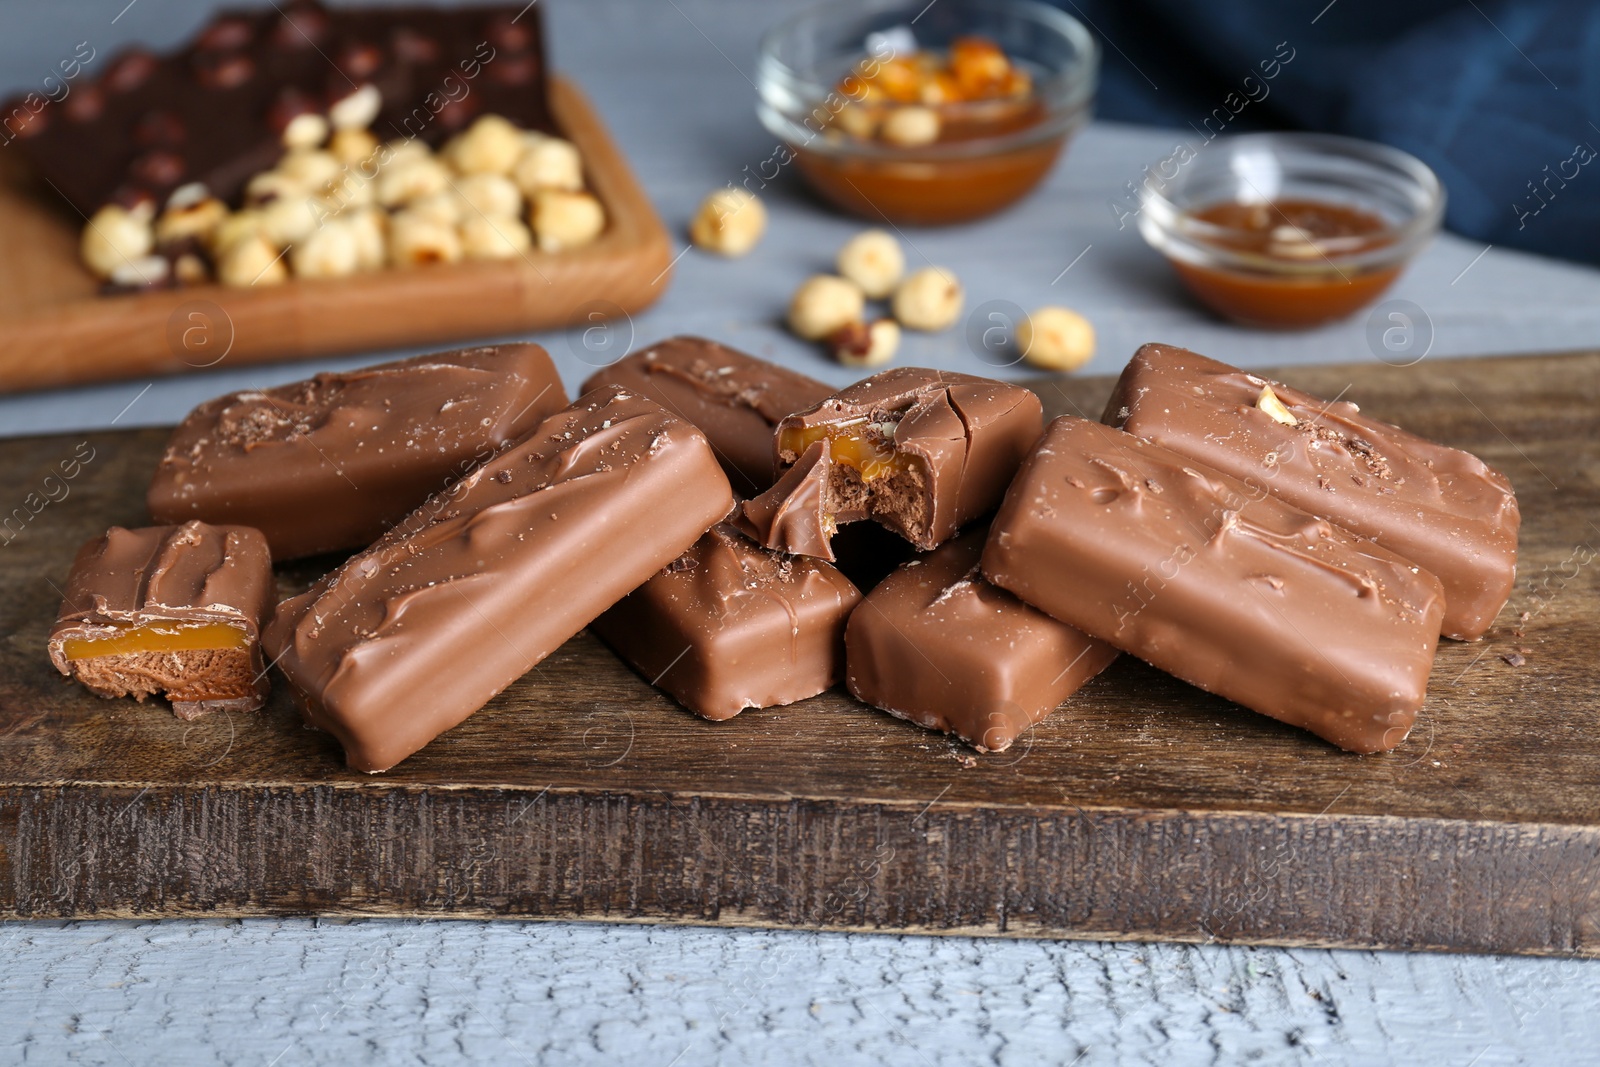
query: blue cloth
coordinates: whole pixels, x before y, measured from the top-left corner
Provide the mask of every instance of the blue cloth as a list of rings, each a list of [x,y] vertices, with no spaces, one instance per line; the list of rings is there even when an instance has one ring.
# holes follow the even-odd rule
[[[1492,243],[1593,263],[1600,262],[1600,5],[1590,0],[1467,0],[1307,0],[1290,4],[1279,0],[1054,0],[1095,29],[1105,48],[1098,114],[1115,120],[1198,128],[1232,92],[1251,101],[1229,120],[1227,132],[1266,129],[1307,129],[1348,134],[1393,145],[1416,155],[1435,170],[1449,191],[1446,225],[1460,234]],[[1262,63],[1278,57],[1276,76],[1264,81]]]

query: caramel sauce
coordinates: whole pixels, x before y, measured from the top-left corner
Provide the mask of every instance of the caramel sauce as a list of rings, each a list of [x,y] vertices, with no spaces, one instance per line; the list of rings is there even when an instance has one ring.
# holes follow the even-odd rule
[[[243,628],[224,623],[210,623],[190,626],[156,625],[129,627],[110,637],[89,639],[68,639],[63,642],[63,653],[69,661],[113,655],[235,649],[248,647],[248,636]]]
[[[906,461],[894,453],[893,449],[862,434],[849,431],[866,427],[865,418],[846,422],[783,430],[779,435],[778,446],[781,451],[789,451],[798,456],[816,442],[825,439],[830,440],[830,454],[833,460],[854,468],[867,483],[905,468]]]

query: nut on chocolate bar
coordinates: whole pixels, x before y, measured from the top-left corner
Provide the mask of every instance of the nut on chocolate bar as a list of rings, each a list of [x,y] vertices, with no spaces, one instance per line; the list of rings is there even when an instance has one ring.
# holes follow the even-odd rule
[[[839,680],[843,672],[845,624],[862,596],[848,578],[822,560],[773,552],[757,545],[725,523],[717,526],[589,627],[648,680],[668,692],[690,710],[710,720],[727,720],[745,709],[788,704],[817,695]]]
[[[1266,489],[1285,501],[1381,545],[1438,576],[1445,590],[1443,635],[1466,640],[1482,636],[1505,603],[1514,585],[1520,514],[1509,480],[1469,453],[1431,442],[1361,413],[1353,402],[1330,402],[1174,346],[1149,344],[1141,346],[1123,373],[1102,420]]]
[[[927,728],[956,735],[980,751],[1002,751],[1116,659],[1117,650],[1054,619],[984,579],[977,567],[988,531],[979,528],[955,538],[924,557],[906,563],[878,584],[851,617],[846,633],[847,685],[859,700]]]
[[[149,513],[158,522],[204,521],[254,526],[265,535],[276,560],[368,545],[427,498],[526,433],[568,401],[546,351],[534,344],[506,344],[438,353],[261,390],[233,393],[198,406],[173,432],[147,494]]]
[[[55,668],[104,698],[165,694],[178,718],[192,720],[216,710],[255,711],[263,704],[269,688],[258,642],[259,630],[275,604],[275,587],[266,540],[255,529],[190,522],[180,525],[128,529],[117,527],[83,545],[76,556],[57,620],[49,636],[48,651]]]

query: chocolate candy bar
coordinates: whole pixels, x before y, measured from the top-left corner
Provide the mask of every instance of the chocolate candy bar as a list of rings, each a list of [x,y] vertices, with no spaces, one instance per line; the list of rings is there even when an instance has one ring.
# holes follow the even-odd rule
[[[834,391],[824,383],[710,340],[689,335],[666,339],[595,373],[582,385],[585,391],[604,385],[619,385],[655,400],[671,412],[697,426],[707,435],[737,493],[747,496],[767,490],[777,477],[772,443],[774,426],[786,415],[811,407]]]
[[[86,217],[110,200],[154,199],[159,205],[178,186],[201,181],[213,194],[233,204],[250,177],[273,166],[283,152],[281,132],[299,113],[326,113],[332,104],[371,84],[381,93],[382,108],[371,129],[381,140],[415,137],[436,146],[482,113],[500,114],[522,128],[556,133],[548,105],[540,9],[519,3],[469,8],[328,7],[298,0],[254,10],[221,12],[188,46],[165,58],[137,48],[111,58],[89,61],[55,104],[33,95],[7,102],[0,117],[0,140],[15,143],[40,174]]]
[[[830,557],[825,545],[838,525],[871,518],[927,552],[954,534],[961,525],[985,514],[997,504],[1022,458],[1038,436],[1042,419],[1040,400],[1026,388],[968,375],[920,368],[899,368],[872,376],[779,423],[775,443],[783,475],[771,491],[742,506],[739,527],[768,548]]]
[[[1361,753],[1390,749],[1405,738],[1423,701],[1445,600],[1437,578],[1387,550],[1177,452],[1094,422],[1064,416],[1054,422],[1019,471],[993,523],[981,563],[985,577],[1054,617],[1199,687]]]
[[[1102,420],[1266,489],[1289,503],[1376,542],[1436,574],[1445,589],[1444,635],[1469,640],[1484,634],[1513,588],[1520,514],[1509,481],[1470,453],[1442,446],[1361,414],[1354,403],[1326,401],[1180,348],[1150,343],[1140,348],[1123,373]]]
[[[725,720],[745,709],[787,704],[814,696],[836,682],[842,673],[844,625],[862,595],[842,573],[823,561],[765,551],[726,524],[719,524],[647,582],[600,617],[590,628],[653,684],[665,689],[687,708],[710,720]]]
[[[174,431],[146,496],[150,513],[157,522],[200,520],[254,526],[266,536],[276,560],[368,545],[427,498],[568,404],[558,376],[545,350],[529,343],[448,351],[266,389],[230,394],[198,406]]]
[[[75,558],[59,614],[48,641],[49,656],[58,670],[103,698],[165,694],[178,718],[191,721],[215,710],[250,711],[259,710],[269,690],[257,635],[277,600],[266,540],[255,529],[190,522],[182,525],[128,529],[117,527],[83,545]]]
[[[263,640],[303,705],[306,722],[339,738],[350,766],[369,773],[388,769],[463,720],[698,540],[732,505],[731,489],[702,433],[645,398],[610,387],[589,393],[440,494],[304,594],[281,604]]]
[[[985,580],[977,570],[987,531],[979,528],[959,536],[923,558],[905,564],[878,585],[852,615],[846,633],[847,685],[858,699],[927,728],[954,734],[981,752],[1006,750],[1022,732],[1039,722],[1116,658],[1117,650],[1047,616]]]

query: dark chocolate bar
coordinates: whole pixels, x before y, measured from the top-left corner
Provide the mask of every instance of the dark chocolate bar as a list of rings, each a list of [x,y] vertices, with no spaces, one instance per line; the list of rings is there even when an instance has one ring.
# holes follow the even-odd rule
[[[872,376],[779,423],[775,441],[782,476],[772,491],[743,505],[738,525],[765,547],[830,557],[821,548],[839,525],[872,518],[926,552],[954,535],[960,526],[989,512],[998,502],[1022,458],[1038,436],[1042,419],[1040,400],[1028,389],[974,376],[919,368],[898,368]]]
[[[777,478],[772,440],[775,425],[786,415],[809,408],[834,391],[829,385],[710,340],[691,336],[678,336],[656,343],[593,374],[583,385],[585,391],[604,385],[618,385],[654,399],[665,408],[700,428],[708,437],[738,494],[748,496],[767,490]]]
[[[385,771],[463,720],[698,540],[733,505],[730,487],[702,433],[645,398],[608,387],[591,392],[440,494],[307,592],[281,604],[263,639],[297,696],[308,723],[339,738],[351,767],[368,772]]]
[[[726,524],[720,524],[589,627],[653,684],[667,691],[688,709],[710,720],[725,720],[745,709],[787,704],[817,695],[842,677],[844,625],[862,596],[845,576],[825,561],[777,553],[761,548]]]
[[[548,105],[540,8],[519,3],[455,9],[436,7],[329,7],[307,0],[218,14],[186,47],[164,58],[138,47],[113,57],[91,58],[56,103],[34,94],[7,101],[0,116],[0,140],[13,141],[41,175],[86,218],[107,202],[152,198],[159,205],[180,185],[200,181],[215,195],[233,204],[251,176],[272,167],[283,153],[281,130],[300,113],[326,114],[331,105],[369,84],[379,89],[383,105],[371,131],[382,140],[415,137],[436,146],[481,114],[496,113],[525,129],[557,133]]]
[[[1520,515],[1509,480],[1469,453],[1439,445],[1364,415],[1353,402],[1328,402],[1178,347],[1148,343],[1139,349],[1123,373],[1102,420],[1265,489],[1298,508],[1327,519],[1420,565],[1438,576],[1445,590],[1444,636],[1475,639],[1489,627],[1513,590]]]
[[[1358,752],[1388,750],[1405,739],[1424,700],[1445,598],[1437,578],[1391,552],[1186,456],[1099,423],[1064,416],[1054,422],[1019,471],[993,523],[981,563],[985,577],[1054,617],[1199,687]]]
[[[955,735],[982,752],[1005,750],[1027,729],[1039,722],[1116,658],[1117,650],[1046,615],[984,579],[977,569],[988,531],[979,528],[953,539],[925,557],[906,563],[879,584],[852,615],[846,633],[847,685],[857,699],[927,728]]]
[[[175,429],[148,492],[146,504],[157,522],[203,521],[254,526],[264,533],[277,560],[367,545],[428,498],[568,404],[557,373],[544,349],[532,344],[510,344],[438,353],[261,390],[231,394],[200,405]]]
[[[83,545],[75,558],[59,614],[48,641],[49,656],[58,670],[103,697],[166,695],[177,717],[190,721],[217,710],[255,711],[262,705],[269,689],[258,634],[277,601],[266,539],[253,529],[191,522],[182,525],[128,529],[117,527]]]

